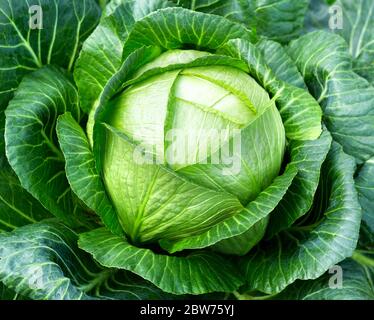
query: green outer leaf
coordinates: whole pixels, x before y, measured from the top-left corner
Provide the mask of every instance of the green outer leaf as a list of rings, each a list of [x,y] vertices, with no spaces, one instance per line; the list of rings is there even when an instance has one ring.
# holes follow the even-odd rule
[[[275,239],[268,243],[263,243],[252,253],[241,260],[240,265],[245,273],[248,284],[251,289],[260,291],[270,294],[278,293],[297,279],[314,279],[322,275],[328,268],[352,255],[357,243],[361,218],[361,210],[354,184],[353,176],[355,171],[355,162],[353,158],[345,154],[337,143],[333,143],[332,147],[325,163],[322,173],[330,183],[330,194],[329,205],[322,220],[314,227],[310,226],[310,232],[304,231],[309,228],[295,228],[279,234]]]
[[[277,78],[292,85],[303,89],[307,89],[303,78],[297,68],[295,64],[283,46],[277,42],[265,39],[263,39],[256,43],[257,48],[261,53],[265,62],[271,69]]]
[[[360,170],[358,175],[356,179],[356,187],[358,191],[360,203],[362,207],[363,211],[363,219],[371,230],[372,233],[374,233],[374,210],[373,206],[374,200],[374,158],[372,158],[367,161]]]
[[[0,110],[5,108],[24,75],[46,64],[56,64],[70,70],[72,67],[81,44],[96,25],[100,16],[100,9],[94,0],[66,0],[62,1],[40,0],[32,2],[25,0],[0,0],[0,75]],[[42,17],[43,29],[29,29],[29,16],[35,16],[35,12],[29,13],[29,7],[35,4],[40,5],[43,13]]]
[[[88,296],[78,288],[80,282],[92,278],[92,274],[98,271],[86,265],[89,257],[77,251],[74,246],[77,236],[69,229],[58,222],[52,220],[47,223],[34,224],[17,229],[11,233],[4,234],[0,235],[0,280],[8,287],[13,289],[17,292],[33,299],[69,299],[71,300],[88,298]],[[65,276],[66,272],[72,279]]]
[[[152,12],[173,5],[169,1],[163,0],[129,0],[118,3],[110,14],[103,17],[99,25],[83,45],[80,55],[75,66],[74,76],[79,92],[81,107],[85,112],[89,112],[102,92],[104,87],[110,78],[117,72],[121,65],[122,61],[122,57],[123,45],[126,40],[136,21],[142,18]]]
[[[22,188],[17,177],[10,168],[6,169],[5,168],[0,170],[0,231],[9,231],[21,226],[39,221],[40,220],[51,217],[51,214],[45,209],[41,205],[38,201],[29,194],[26,190]]]
[[[13,232],[0,235],[0,279],[9,289],[17,292],[25,297],[38,300],[43,299],[57,300],[100,299],[140,299],[167,299],[171,297],[144,280],[132,274],[112,269],[103,269],[86,253],[77,247],[78,235],[58,221],[54,220],[47,220],[43,222],[19,228]],[[0,295],[2,289],[0,281]]]
[[[123,56],[126,57],[135,50],[143,46],[155,45],[168,50],[181,48],[187,44],[191,44],[196,46],[198,50],[204,51],[204,49],[216,50],[223,45],[230,39],[241,38],[247,40],[251,40],[253,36],[252,32],[244,27],[243,25],[234,23],[224,18],[218,16],[210,15],[179,8],[166,8],[150,14],[136,23],[128,38],[127,42],[125,43]]]
[[[7,161],[5,151],[5,141],[4,137],[5,123],[5,115],[4,111],[0,111],[0,170],[5,167],[7,166]]]
[[[299,280],[297,281],[275,297],[275,299],[296,300],[374,300],[374,289],[372,285],[374,276],[374,272],[373,268],[370,270],[351,259],[347,259],[339,265],[342,269],[342,288],[329,288],[329,282],[336,273],[338,269],[335,267],[318,279],[310,281],[305,281]]]
[[[259,1],[237,0],[172,0],[177,4],[193,10],[224,16],[229,19],[240,22],[256,30],[260,34],[272,39],[282,42],[286,42],[298,36],[302,30],[305,15],[308,5],[309,0],[265,0]]]
[[[240,235],[248,231],[251,227],[262,219],[266,218],[269,214],[277,205],[282,198],[292,182],[297,173],[297,169],[292,165],[288,167],[283,175],[277,177],[271,185],[262,192],[259,195],[255,200],[249,203],[245,210],[221,222],[202,234],[190,237],[174,242],[162,240],[160,242],[161,247],[171,253],[173,253],[187,249],[197,249],[206,247],[214,244],[224,239],[228,239],[232,237]]]
[[[321,121],[322,113],[318,104],[308,92],[302,89],[289,84],[276,78],[273,72],[266,64],[259,50],[251,43],[242,39],[229,40],[218,52],[246,61],[250,70],[249,73],[276,99],[277,106],[282,117],[286,132],[286,136],[290,139],[299,140],[313,140],[319,137],[321,133]]]
[[[17,293],[12,290],[5,287],[3,283],[0,282],[0,301],[5,300],[21,300],[22,298]]]
[[[359,245],[360,247],[368,249],[373,249],[374,247],[374,233],[373,231],[368,225],[365,221],[365,217],[364,215],[361,225],[360,234]]]
[[[80,235],[79,243],[79,247],[92,254],[95,259],[101,264],[107,267],[129,270],[150,281],[165,292],[176,294],[201,294],[213,292],[233,292],[243,284],[242,277],[233,263],[229,260],[211,252],[197,251],[191,253],[184,257],[169,256],[160,254],[155,254],[151,250],[135,247],[128,243],[125,238],[115,236],[105,229],[101,228]]]
[[[66,161],[66,174],[72,189],[79,198],[85,202],[85,204],[99,215],[107,228],[116,235],[121,235],[123,232],[118,220],[115,210],[106,194],[106,191],[100,176],[97,172],[93,155],[86,136],[82,129],[69,112],[58,117],[57,125],[57,133],[60,145]]]
[[[349,44],[349,50],[354,60],[353,65],[354,71],[359,74],[370,82],[373,87],[374,85],[374,21],[373,17],[374,13],[374,3],[370,0],[340,0],[337,4],[342,6],[343,18],[345,21],[345,26],[340,33],[346,40]]]
[[[349,51],[353,59],[353,70],[369,81],[374,86],[374,19],[372,19],[374,12],[374,3],[370,0],[336,0],[333,5],[340,7],[342,15],[343,28],[338,28],[331,30],[329,23],[335,21],[336,12],[332,6],[331,10],[325,0],[312,0],[306,20],[306,25],[308,30],[324,29],[327,31],[332,31],[342,36],[347,42],[349,46]],[[332,11],[335,16],[330,15]]]
[[[332,140],[331,136],[326,129],[318,140],[310,141],[290,141],[289,146],[291,162],[295,162],[298,169],[298,173],[286,194],[272,213],[269,225],[267,231],[267,237],[271,237],[280,231],[285,229],[292,225],[296,220],[305,214],[311,209],[320,178],[321,167],[329,151]]]
[[[288,52],[296,63],[314,97],[319,101],[324,113],[324,122],[335,140],[343,146],[345,152],[355,157],[359,162],[363,162],[374,155],[374,90],[365,79],[353,72],[351,60],[346,42],[340,36],[326,32],[321,31],[310,33],[291,42]]]
[[[6,127],[5,131],[6,149],[9,162],[16,173],[23,187],[28,191],[56,216],[71,224],[82,225],[87,222],[82,213],[82,209],[78,206],[77,199],[73,197],[71,190],[65,175],[64,158],[56,143],[55,125],[58,115],[71,110],[75,118],[79,118],[79,110],[77,93],[72,83],[59,71],[53,67],[45,67],[25,77],[18,89],[14,98],[10,103],[6,111]]]

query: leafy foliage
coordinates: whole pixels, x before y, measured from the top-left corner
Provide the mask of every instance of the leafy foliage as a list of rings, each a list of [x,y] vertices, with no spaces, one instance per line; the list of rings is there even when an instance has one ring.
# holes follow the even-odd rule
[[[111,0],[39,0],[37,8],[25,0],[0,0],[0,300],[33,299],[69,300],[202,299],[216,298],[317,300],[346,299],[373,300],[374,250],[374,54],[374,5],[372,0],[337,0],[332,3],[322,0]],[[173,130],[195,134],[188,146],[187,159],[174,163],[179,151],[187,146],[168,138]],[[225,154],[226,148],[233,154],[229,161],[213,162]],[[211,140],[205,129],[225,131]],[[162,161],[147,163],[158,156]]]

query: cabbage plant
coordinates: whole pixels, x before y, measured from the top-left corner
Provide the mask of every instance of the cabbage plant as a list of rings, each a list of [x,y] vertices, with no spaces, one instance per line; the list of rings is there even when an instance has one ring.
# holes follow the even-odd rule
[[[276,1],[270,6],[244,1],[111,0],[108,4],[91,0],[55,2],[44,0],[39,5],[44,13],[43,30],[22,24],[20,16],[30,12],[27,1],[0,1],[0,31],[7,36],[0,38],[0,105],[1,135],[0,172],[0,298],[18,297],[34,299],[176,299],[214,293],[216,297],[235,297],[239,299],[373,299],[372,282],[373,215],[374,97],[371,75],[362,64],[373,59],[371,47],[374,28],[372,21],[356,17],[362,33],[358,35],[354,26],[342,32],[323,30],[323,18],[315,12],[329,9],[327,4],[315,2],[308,10],[308,1]],[[370,0],[340,0],[351,22],[357,8],[371,10]],[[343,272],[343,283],[330,282],[333,272]],[[294,8],[291,17],[285,23],[284,5]],[[306,27],[303,19],[307,12]]]

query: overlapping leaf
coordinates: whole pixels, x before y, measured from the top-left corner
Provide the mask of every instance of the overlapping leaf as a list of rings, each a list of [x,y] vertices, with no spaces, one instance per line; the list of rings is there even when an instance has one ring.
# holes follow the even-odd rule
[[[356,74],[353,70],[347,44],[340,36],[325,32],[319,31],[307,34],[292,42],[289,47],[289,53],[296,63],[314,97],[319,101],[324,113],[324,122],[335,140],[343,146],[345,152],[355,157],[361,163],[374,155],[374,89],[367,81]]]
[[[85,41],[74,71],[74,77],[78,87],[80,97],[81,107],[87,112],[89,112],[102,92],[104,87],[110,78],[117,72],[121,65],[122,59],[123,46],[136,21],[139,20],[152,12],[162,8],[169,7],[171,3],[165,0],[131,0],[129,1],[113,1],[110,5],[111,10],[107,11],[107,15],[103,17],[99,25],[87,40]]]
[[[362,207],[363,211],[363,219],[372,232],[374,233],[374,209],[373,205],[374,201],[374,158],[372,158],[367,161],[360,170],[358,175],[356,179],[356,186],[358,190],[360,203]]]
[[[130,244],[125,238],[116,236],[112,234],[107,230],[103,228],[84,233],[80,236],[79,243],[79,247],[92,254],[95,259],[101,264],[107,267],[123,269],[128,270],[137,274],[143,278],[150,281],[165,292],[176,294],[202,294],[212,292],[231,292],[235,290],[243,284],[242,276],[238,271],[234,263],[229,259],[207,251],[196,251],[184,256],[173,256],[156,253],[149,249],[136,247]]]
[[[284,46],[283,46],[277,42],[265,39],[263,39],[256,43],[256,46],[261,53],[263,57],[266,64],[270,67],[272,71],[278,79],[282,80],[296,87],[299,87],[306,90],[306,86],[304,80],[291,58],[288,54]]]
[[[272,71],[266,64],[259,50],[254,45],[242,38],[228,41],[218,52],[243,60],[248,64],[250,75],[254,77],[262,86],[270,92],[272,97],[274,97],[281,115],[286,132],[286,136],[290,139],[297,140],[313,140],[319,137],[322,131],[321,124],[321,111],[318,104],[308,92],[300,88],[291,85],[277,78]]]
[[[291,161],[297,163],[298,173],[286,194],[272,213],[267,232],[267,236],[271,237],[280,231],[285,229],[292,225],[295,221],[305,214],[310,210],[315,199],[315,195],[320,178],[322,164],[324,161],[330,148],[332,139],[328,131],[324,131],[319,139],[312,141],[290,141],[289,148]]]
[[[80,119],[80,110],[78,104],[77,92],[74,86],[60,71],[52,67],[45,67],[25,77],[18,89],[16,94],[10,103],[6,111],[6,128],[5,133],[7,154],[9,162],[20,180],[22,186],[44,205],[49,211],[70,224],[83,225],[88,222],[78,201],[73,195],[65,175],[65,165],[64,158],[59,148],[55,131],[55,127],[58,115],[71,111],[76,119]]]
[[[166,8],[150,14],[141,20],[137,22],[130,34],[128,39],[125,44],[124,57],[126,57],[135,50],[143,46],[155,45],[167,50],[182,48],[183,46],[192,45],[199,50],[216,50],[224,45],[228,40],[238,38],[250,40],[254,37],[253,33],[242,25],[232,22],[219,16],[209,15],[180,8]]]
[[[263,35],[271,39],[282,42],[286,42],[298,36],[302,30],[304,22],[304,18],[308,5],[309,0],[266,0],[258,1],[236,0],[172,0],[176,3],[190,9],[212,14],[220,15],[232,20],[239,22],[257,31],[258,34]]]
[[[98,22],[100,12],[99,8],[94,0],[72,0],[60,1],[40,0],[35,3],[24,0],[0,0],[0,7],[0,95],[0,110],[4,109],[25,74],[35,70],[46,64],[55,64],[71,70],[82,43]]]
[[[21,226],[28,224],[36,223],[38,221],[51,216],[51,214],[34,198],[24,189],[21,186],[17,177],[10,168],[6,169],[5,168],[0,170],[0,231],[9,231]]]
[[[364,77],[374,86],[374,21],[373,17],[374,11],[374,3],[370,0],[337,0],[330,6],[323,0],[313,0],[307,14],[306,25],[308,30],[323,29],[334,32],[340,35],[346,40],[349,45],[349,51],[353,59],[353,67],[354,71]]]
[[[186,249],[190,249],[203,248],[217,243],[222,240],[231,238],[235,236],[241,235],[247,231],[262,219],[266,218],[270,213],[278,204],[291,184],[297,172],[296,166],[290,166],[283,175],[277,177],[273,183],[261,193],[259,195],[255,200],[250,202],[246,208],[241,212],[231,217],[216,225],[207,231],[196,236],[192,236],[175,242],[162,240],[160,243],[162,247],[172,253]]]
[[[57,131],[60,145],[66,161],[66,175],[73,190],[86,204],[90,208],[99,215],[104,223],[114,234],[122,234],[122,229],[119,224],[115,210],[107,195],[101,178],[97,172],[93,154],[85,134],[80,126],[74,119],[70,113],[60,116],[58,120]]]
[[[353,158],[345,154],[337,143],[334,143],[326,161],[322,173],[328,182],[329,201],[323,217],[317,224],[299,228],[297,227],[291,228],[279,234],[270,242],[262,242],[256,250],[241,260],[241,265],[246,274],[249,287],[270,294],[279,292],[298,279],[315,279],[322,275],[325,271],[333,265],[340,262],[351,255],[356,247],[361,219],[361,209],[359,205],[353,179],[353,174],[355,170],[355,162]]]
[[[19,295],[12,290],[7,288],[4,284],[0,282],[0,300],[19,300]]]
[[[163,293],[146,281],[133,275],[102,268],[93,261],[88,254],[77,248],[77,242],[78,236],[70,229],[55,220],[48,221],[19,228],[13,232],[0,235],[0,282],[4,283],[8,289],[31,299],[69,300],[90,299],[166,299],[170,296]]]
[[[281,293],[275,297],[276,299],[295,300],[374,300],[374,289],[373,285],[374,269],[360,264],[350,259],[347,259],[339,265],[332,267],[326,274],[315,280],[311,281],[297,281]]]

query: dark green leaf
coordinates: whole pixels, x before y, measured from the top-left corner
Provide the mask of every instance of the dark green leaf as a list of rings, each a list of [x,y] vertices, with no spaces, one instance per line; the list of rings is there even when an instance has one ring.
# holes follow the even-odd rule
[[[17,293],[12,290],[5,287],[3,283],[0,282],[0,301],[3,300],[20,300],[21,298]]]
[[[334,34],[320,31],[310,33],[296,40],[292,41],[289,47],[289,53],[294,59],[308,86],[315,98],[319,101],[324,113],[324,122],[335,140],[343,146],[345,152],[355,157],[360,163],[367,160],[374,155],[374,88],[363,78],[354,73],[347,45],[343,38]]]
[[[299,280],[290,286],[279,295],[276,296],[275,299],[295,300],[374,300],[374,289],[373,285],[374,273],[374,268],[369,269],[369,268],[358,263],[351,259],[347,259],[339,265],[332,267],[331,270],[316,280],[308,281],[303,281]],[[340,287],[337,283],[339,276],[336,272],[342,272],[342,282]]]
[[[54,220],[50,220],[45,222],[22,227],[10,233],[0,234],[0,280],[10,289],[32,299],[68,300],[89,299],[165,299],[170,297],[159,290],[146,281],[129,273],[119,272],[113,269],[104,269],[91,259],[89,255],[76,247],[78,235],[62,224]]]
[[[75,118],[79,120],[80,114],[77,92],[72,83],[59,71],[52,67],[46,67],[26,76],[23,80],[6,111],[6,128],[5,133],[7,154],[10,164],[20,180],[23,187],[28,191],[56,216],[71,224],[83,225],[87,222],[83,215],[77,200],[73,195],[65,175],[65,163],[64,158],[58,146],[55,128],[58,115],[71,111]]]
[[[294,227],[277,235],[272,241],[262,242],[256,250],[241,261],[241,265],[246,274],[248,285],[252,290],[258,290],[270,294],[278,293],[297,279],[315,279],[322,275],[328,268],[352,255],[357,243],[361,217],[361,210],[354,184],[353,176],[355,169],[355,162],[353,158],[345,154],[337,143],[334,143],[323,167],[322,174],[329,182],[329,189],[325,191],[329,193],[329,203],[322,219],[315,225],[303,227]]]
[[[280,44],[274,41],[264,39],[255,44],[256,46],[261,53],[263,57],[265,62],[271,69],[277,78],[290,84],[296,87],[299,87],[306,90],[306,86],[303,79],[296,66],[289,55],[284,47]]]
[[[220,15],[235,21],[240,22],[253,29],[257,30],[258,34],[263,35],[271,39],[282,42],[286,42],[298,36],[302,30],[304,22],[304,18],[308,5],[309,0],[265,0],[259,1],[237,0],[172,0],[176,3],[190,9],[212,14]]]
[[[374,201],[374,158],[367,160],[360,171],[356,179],[356,186],[359,194],[359,198],[363,211],[363,219],[370,230],[374,233],[374,209],[373,205]]]
[[[29,194],[26,190],[22,188],[17,177],[10,168],[6,169],[5,168],[0,170],[0,231],[9,231],[24,225],[34,223],[45,218],[51,217],[51,214],[45,209],[41,205],[38,201]]]
[[[230,259],[205,251],[196,251],[185,256],[171,256],[153,252],[153,250],[136,247],[127,242],[125,238],[116,236],[102,228],[85,233],[80,236],[79,246],[86,251],[92,254],[95,259],[103,266],[128,270],[137,274],[145,279],[150,281],[163,290],[163,291],[175,294],[202,294],[212,292],[231,292],[235,290],[243,283],[242,276]]]
[[[329,7],[325,0],[313,0],[307,15],[306,23],[308,30],[321,29],[325,29],[336,33],[340,35],[346,40],[349,45],[349,52],[353,59],[354,71],[364,77],[374,86],[374,19],[372,18],[374,14],[374,4],[372,0],[340,0],[334,1],[333,6]],[[339,26],[337,19],[340,19],[341,24]]]
[[[46,64],[56,64],[66,69],[71,70],[83,40],[88,36],[98,21],[100,14],[99,8],[94,0],[66,0],[62,1],[40,0],[32,2],[25,0],[0,0],[0,76],[0,110],[4,109],[25,74],[35,70]],[[29,28],[32,21],[34,25],[41,22],[41,28]],[[33,5],[40,5],[41,11],[35,11]],[[36,20],[38,12],[42,12],[40,18]]]

